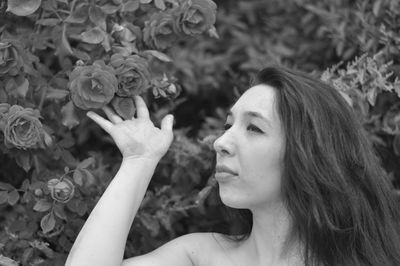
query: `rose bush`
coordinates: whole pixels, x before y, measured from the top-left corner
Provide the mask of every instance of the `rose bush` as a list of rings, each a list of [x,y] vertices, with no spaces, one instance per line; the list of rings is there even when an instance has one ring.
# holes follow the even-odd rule
[[[108,135],[85,116],[86,109],[98,109],[107,104],[125,119],[131,118],[136,110],[130,94],[142,94],[149,105],[152,118],[157,125],[165,114],[173,112],[176,118],[173,142],[170,149],[160,162],[129,234],[125,253],[126,257],[147,253],[176,236],[195,231],[216,231],[233,234],[241,226],[226,224],[218,208],[218,195],[212,173],[215,156],[211,142],[221,133],[226,116],[225,110],[248,86],[255,71],[269,63],[277,63],[319,74],[332,65],[337,67],[321,76],[345,94],[374,142],[396,187],[400,187],[400,167],[399,84],[396,80],[400,75],[398,22],[400,18],[399,2],[395,0],[318,1],[314,0],[250,1],[218,1],[218,11],[215,15],[215,3],[209,0],[101,0],[63,1],[45,0],[31,1],[9,0],[0,3],[0,130],[0,253],[12,263],[24,266],[64,265],[72,244],[89,213],[117,171],[121,162],[119,152]],[[14,105],[39,111],[42,128],[51,138],[51,145],[43,149],[30,148],[22,149],[5,144],[5,129],[9,108]],[[24,135],[33,123],[20,121],[12,132]],[[373,56],[378,52],[383,52],[382,61]],[[353,62],[347,69],[340,61]],[[365,53],[365,57],[352,61],[355,57]]]
[[[94,62],[93,65],[87,66],[77,66],[71,73],[69,77],[70,81],[69,88],[71,92],[71,98],[75,105],[80,108],[85,110],[93,108],[97,109],[103,107],[111,101],[118,88],[118,82],[115,76],[114,69],[111,67],[105,65],[104,61],[99,60]]]

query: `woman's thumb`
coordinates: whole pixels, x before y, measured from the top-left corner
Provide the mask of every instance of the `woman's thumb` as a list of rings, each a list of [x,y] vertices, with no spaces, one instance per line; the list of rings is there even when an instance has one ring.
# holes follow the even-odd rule
[[[169,114],[167,115],[162,119],[161,124],[161,129],[164,130],[171,130],[173,129],[173,125],[174,117],[172,114]]]

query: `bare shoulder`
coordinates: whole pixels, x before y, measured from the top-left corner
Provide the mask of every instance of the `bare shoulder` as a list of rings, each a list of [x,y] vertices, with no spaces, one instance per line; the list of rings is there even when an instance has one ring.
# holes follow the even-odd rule
[[[144,255],[138,256],[124,260],[122,264],[124,266],[134,266],[139,265],[148,266],[159,265],[189,266],[212,265],[215,258],[219,256],[221,249],[229,249],[232,244],[222,234],[216,233],[189,233],[191,234],[184,235],[170,241],[153,251]]]

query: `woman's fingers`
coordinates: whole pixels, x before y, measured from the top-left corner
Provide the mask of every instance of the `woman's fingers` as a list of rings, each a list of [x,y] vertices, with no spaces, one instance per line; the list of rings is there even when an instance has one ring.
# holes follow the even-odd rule
[[[170,115],[167,115],[162,119],[161,124],[161,130],[167,130],[172,131],[173,127],[173,123],[174,119],[173,115],[169,114]]]
[[[114,124],[119,123],[123,121],[124,120],[120,117],[113,111],[107,106],[105,106],[101,108],[103,109],[103,110],[107,116],[110,121],[114,123]]]
[[[93,120],[95,122],[108,133],[110,134],[111,130],[111,128],[115,125],[109,121],[105,119],[97,114],[91,111],[89,111],[88,113],[87,111],[87,116]]]
[[[150,119],[149,111],[148,110],[146,104],[141,96],[134,96],[135,100],[136,110],[137,118],[145,118]]]

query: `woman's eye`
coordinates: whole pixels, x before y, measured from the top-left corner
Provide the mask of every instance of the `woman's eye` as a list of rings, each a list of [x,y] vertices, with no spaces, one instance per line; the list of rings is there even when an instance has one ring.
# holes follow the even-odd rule
[[[248,128],[249,130],[261,133],[263,133],[259,128],[253,125],[249,125]],[[224,130],[228,130],[231,126],[231,125],[227,123],[225,124],[224,125]]]
[[[252,129],[251,130],[256,132],[263,133],[259,128],[253,125],[249,125],[248,128],[248,129]]]
[[[231,126],[230,124],[226,123],[224,125],[224,130],[228,130]]]

